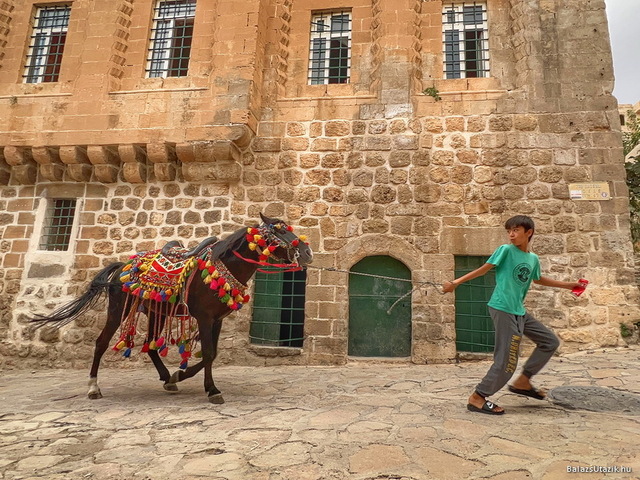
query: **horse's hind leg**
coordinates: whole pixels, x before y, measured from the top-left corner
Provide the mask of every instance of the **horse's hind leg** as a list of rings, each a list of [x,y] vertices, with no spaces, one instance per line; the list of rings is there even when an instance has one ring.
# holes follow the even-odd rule
[[[109,293],[109,303],[106,323],[102,331],[96,341],[92,366],[90,372],[88,398],[93,399],[103,398],[98,385],[97,377],[101,359],[107,349],[112,338],[119,327],[122,317],[127,313],[130,308],[126,301],[127,294],[112,287]],[[128,311],[124,312],[125,307]]]

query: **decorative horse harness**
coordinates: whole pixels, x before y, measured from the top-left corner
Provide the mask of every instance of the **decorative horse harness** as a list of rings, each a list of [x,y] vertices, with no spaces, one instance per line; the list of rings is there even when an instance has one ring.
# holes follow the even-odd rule
[[[223,262],[218,258],[213,259],[213,248],[218,239],[211,236],[191,251],[176,242],[170,242],[163,249],[139,253],[132,256],[122,269],[119,279],[122,283],[122,290],[129,294],[120,327],[121,333],[112,350],[121,351],[125,357],[130,357],[137,331],[137,324],[141,313],[147,312],[151,324],[155,329],[146,336],[152,340],[144,343],[141,351],[158,350],[161,356],[167,356],[169,345],[177,345],[182,359],[180,368],[187,368],[189,358],[199,339],[197,322],[190,315],[187,305],[189,287],[195,276],[196,266],[203,282],[216,292],[219,300],[232,310],[240,310],[251,298],[245,294],[247,286],[236,279]],[[268,265],[267,261],[279,246],[286,251],[289,262],[297,263],[299,239],[287,243],[275,233],[283,229],[290,232],[293,228],[283,223],[273,225],[263,224],[257,227],[248,227],[246,235],[249,250],[259,252],[259,261],[248,260],[235,251],[235,255],[243,260],[261,265]],[[306,241],[306,237],[302,235],[299,240]]]

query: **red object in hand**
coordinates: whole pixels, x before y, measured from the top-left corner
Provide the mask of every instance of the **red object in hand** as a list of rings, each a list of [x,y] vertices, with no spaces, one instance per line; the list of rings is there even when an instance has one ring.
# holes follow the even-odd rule
[[[571,291],[572,294],[577,297],[581,295],[585,290],[589,282],[585,279],[579,279],[580,286],[578,287],[574,287]]]

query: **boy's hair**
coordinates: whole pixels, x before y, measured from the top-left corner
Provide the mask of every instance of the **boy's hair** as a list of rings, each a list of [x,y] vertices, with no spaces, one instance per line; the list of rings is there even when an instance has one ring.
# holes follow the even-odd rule
[[[527,216],[523,215],[518,215],[508,219],[505,223],[505,229],[510,229],[522,226],[525,230],[525,232],[532,229],[532,233],[528,240],[530,241],[535,231],[535,225],[533,219]]]

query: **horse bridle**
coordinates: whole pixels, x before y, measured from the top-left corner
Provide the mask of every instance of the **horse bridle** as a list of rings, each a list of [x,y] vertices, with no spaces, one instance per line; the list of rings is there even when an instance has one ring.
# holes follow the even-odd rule
[[[292,232],[293,228],[283,223],[271,224],[262,224],[257,227],[258,230],[269,246],[273,245],[282,248],[286,251],[287,259],[290,263],[298,264],[297,260],[300,256],[298,245],[294,245],[293,242],[301,242],[297,237],[292,242],[288,242],[284,239],[278,236],[278,232]],[[271,254],[279,260],[286,260],[276,255],[275,256],[275,251]]]

